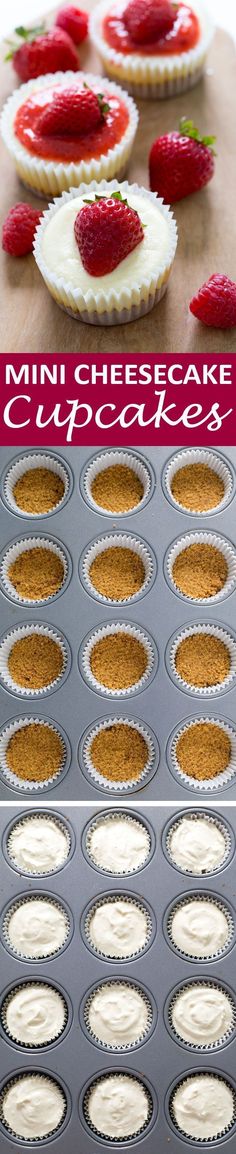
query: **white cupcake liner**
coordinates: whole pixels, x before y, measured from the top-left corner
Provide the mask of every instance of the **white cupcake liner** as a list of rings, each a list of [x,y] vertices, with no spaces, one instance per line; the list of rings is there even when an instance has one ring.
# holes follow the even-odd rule
[[[93,179],[90,184],[81,183],[77,188],[71,187],[69,192],[65,192],[51,204],[43,214],[35,233],[34,244],[34,254],[36,262],[49,291],[58,304],[76,319],[93,324],[111,325],[129,322],[149,312],[165,292],[175,256],[177,241],[177,227],[172,211],[163,203],[163,199],[135,184],[129,185],[127,181],[120,183],[116,180],[97,182]],[[130,287],[125,285],[118,292],[114,286],[107,292],[98,287],[93,289],[91,277],[91,288],[84,294],[79,287],[75,288],[66,279],[51,272],[48,268],[42,252],[42,243],[45,232],[52,217],[67,203],[78,197],[88,197],[88,188],[90,193],[111,195],[118,190],[126,199],[131,192],[140,196],[140,208],[142,212],[142,202],[147,199],[156,205],[169,226],[169,241],[166,254],[156,272],[149,275],[146,269],[142,280],[136,281]]]
[[[169,654],[170,671],[172,679],[181,688],[193,696],[207,697],[222,693],[230,687],[234,681],[236,676],[236,639],[230,634],[228,630],[215,624],[200,623],[187,626],[185,629],[180,630],[177,637],[173,640]],[[210,686],[196,686],[184,680],[176,669],[175,659],[180,643],[190,636],[209,635],[218,639],[223,642],[227,649],[230,657],[230,670],[227,676],[222,681]]]
[[[9,1039],[25,1050],[44,1050],[55,1043],[59,1037],[63,1034],[67,1024],[68,1018],[68,1008],[65,999],[62,994],[54,985],[50,984],[45,980],[40,981],[36,978],[15,984],[4,998],[1,1008],[0,1016],[3,1030]],[[7,1010],[12,1001],[13,997],[19,992],[33,986],[35,989],[35,985],[40,990],[45,988],[50,991],[56,992],[60,998],[63,1008],[64,1016],[62,1028],[51,1035],[53,1036],[45,1042],[40,1043],[31,1041],[31,1043],[23,1041],[15,1035],[15,1037],[9,1029],[7,1021]]]
[[[16,957],[26,961],[35,963],[48,962],[64,950],[70,933],[70,923],[68,914],[64,905],[56,896],[47,893],[43,894],[37,890],[34,894],[31,892],[27,894],[23,893],[19,898],[12,902],[4,916],[2,926],[2,934],[5,945],[12,954]],[[13,947],[9,935],[9,927],[12,916],[23,904],[38,900],[47,902],[63,913],[65,924],[65,936],[62,944],[50,953],[34,955],[25,954]]]
[[[0,642],[0,679],[7,689],[11,692],[19,696],[31,698],[44,696],[61,683],[65,673],[68,662],[68,655],[63,636],[53,627],[38,623],[20,625],[11,630]],[[29,688],[26,686],[22,686],[15,682],[10,673],[8,666],[8,660],[14,644],[22,639],[33,635],[37,635],[47,637],[56,643],[61,653],[63,661],[61,673],[49,683],[41,688]]]
[[[182,815],[172,822],[171,826],[168,831],[166,839],[166,847],[169,858],[176,867],[176,864],[171,851],[171,842],[173,834],[179,827],[185,817],[187,820],[198,821],[199,818],[208,822],[210,826],[216,826],[224,838],[225,848],[225,853],[219,864],[209,870],[199,873],[195,873],[178,865],[177,868],[181,873],[191,875],[191,877],[204,878],[217,872],[223,868],[226,863],[231,852],[232,844],[231,836],[227,827],[214,812],[213,816],[209,811],[203,811],[202,809],[192,812],[188,809]]]
[[[19,177],[33,192],[46,197],[57,195],[73,186],[78,186],[83,182],[90,184],[92,180],[111,179],[115,176],[123,174],[127,167],[135,138],[139,118],[138,111],[132,99],[115,83],[89,73],[68,71],[45,75],[30,80],[11,95],[4,106],[0,123],[0,127],[3,140],[15,163]],[[71,162],[59,162],[42,158],[29,152],[14,133],[14,122],[18,110],[32,94],[45,88],[58,85],[65,88],[76,84],[76,80],[81,87],[84,83],[91,88],[100,91],[103,85],[109,97],[116,96],[120,98],[128,112],[129,119],[127,127],[120,141],[99,157],[87,161]]]
[[[111,717],[93,726],[85,740],[83,748],[83,756],[86,769],[89,774],[98,785],[111,792],[128,792],[143,783],[152,769],[155,761],[155,748],[154,743],[147,729],[137,720],[121,717]],[[104,776],[94,767],[91,756],[91,749],[92,743],[97,734],[116,725],[123,725],[135,730],[144,738],[147,748],[147,760],[145,765],[139,776],[126,781],[115,781]]]
[[[123,1072],[122,1069],[118,1072],[116,1071],[112,1072],[108,1070],[101,1075],[95,1076],[92,1080],[84,1096],[83,1105],[83,1111],[86,1123],[93,1135],[100,1137],[105,1141],[109,1141],[109,1145],[120,1145],[137,1139],[141,1134],[146,1132],[151,1120],[153,1112],[153,1102],[151,1094],[146,1084],[138,1073],[136,1075],[129,1071],[124,1071],[125,1076],[135,1083],[141,1084],[146,1096],[148,1109],[147,1119],[143,1125],[137,1130],[133,1131],[130,1135],[123,1137],[116,1137],[112,1138],[106,1134],[103,1130],[97,1129],[90,1119],[89,1106],[90,1095],[96,1084],[100,1083],[106,1080],[110,1077],[115,1078],[118,1080],[122,1079]]]
[[[101,981],[99,985],[88,995],[84,1008],[84,1012],[83,1016],[87,1032],[95,1043],[106,1052],[119,1053],[124,1053],[128,1051],[133,1050],[140,1046],[150,1032],[153,1021],[153,1011],[151,1002],[141,985],[135,984],[130,980],[120,978],[118,979],[114,977],[107,981]],[[92,1030],[89,1019],[89,1012],[95,996],[98,992],[115,987],[116,988],[120,986],[133,990],[139,994],[145,1004],[147,1012],[147,1021],[145,1030],[139,1033],[137,1039],[129,1043],[113,1045],[102,1041]]]
[[[207,12],[197,0],[191,0],[191,7],[199,17],[201,30],[200,39],[195,47],[185,52],[173,55],[150,56],[136,52],[126,54],[111,47],[106,41],[103,35],[103,19],[111,8],[110,0],[102,0],[102,3],[97,4],[91,15],[90,30],[92,41],[103,62],[105,72],[112,77],[127,85],[129,92],[145,98],[162,99],[169,96],[174,96],[194,86],[201,77],[204,67],[207,53],[213,37],[213,25]]]
[[[33,811],[29,811],[28,814],[21,818],[16,819],[13,826],[11,828],[10,833],[7,839],[7,853],[11,861],[12,866],[22,874],[32,877],[39,878],[57,872],[58,868],[62,868],[67,862],[71,848],[71,840],[69,828],[65,824],[58,816],[55,812],[44,811],[40,808],[37,812]],[[47,870],[45,871],[20,869],[15,860],[13,853],[12,839],[16,828],[16,829],[27,827],[28,821],[38,817],[42,818],[46,822],[52,820],[56,826],[60,829],[67,841],[68,851],[60,866],[57,865],[54,870]]]
[[[197,1146],[208,1146],[214,1143],[230,1133],[235,1124],[236,1118],[236,1094],[233,1086],[226,1074],[219,1075],[215,1070],[208,1070],[204,1068],[194,1072],[190,1071],[188,1075],[179,1080],[172,1093],[169,1106],[170,1116],[176,1130],[177,1134],[183,1135],[191,1145],[193,1144]],[[175,1094],[178,1089],[187,1085],[190,1080],[197,1076],[197,1074],[203,1078],[208,1075],[215,1078],[216,1081],[225,1083],[230,1088],[232,1095],[234,1107],[234,1111],[233,1118],[229,1125],[225,1127],[210,1138],[202,1138],[200,1139],[187,1135],[186,1132],[180,1129],[175,1118],[174,1105]]]
[[[33,716],[34,717],[26,717],[19,718],[7,723],[0,733],[0,772],[7,783],[14,787],[23,791],[33,791],[42,790],[55,783],[59,778],[65,767],[67,758],[67,750],[64,737],[58,727],[50,719]],[[7,750],[10,739],[17,731],[33,724],[41,725],[49,728],[60,737],[62,745],[62,760],[60,768],[54,772],[55,773],[42,781],[34,781],[21,778],[12,772],[8,766],[7,761]]]
[[[21,604],[29,606],[40,605],[52,600],[60,594],[68,575],[68,561],[65,553],[58,543],[44,536],[37,536],[39,537],[30,536],[17,541],[9,545],[3,556],[0,569],[0,578],[4,591],[11,599]],[[8,576],[9,566],[23,553],[38,548],[44,548],[54,553],[60,560],[63,566],[64,572],[64,578],[60,587],[55,593],[45,597],[33,599],[20,596]]]
[[[187,981],[174,991],[173,995],[169,1003],[168,1012],[168,1019],[170,1028],[172,1033],[178,1042],[192,1052],[202,1053],[204,1054],[214,1052],[222,1047],[228,1042],[235,1031],[236,1027],[236,1003],[228,989],[226,989],[220,980],[208,978],[201,979],[197,978]],[[224,994],[228,999],[232,1013],[232,1022],[230,1027],[222,1034],[220,1038],[212,1042],[203,1044],[186,1041],[178,1032],[173,1022],[172,1014],[174,1006],[180,995],[193,987],[198,986],[200,991],[202,988],[211,989],[216,989]]]
[[[150,494],[151,484],[151,477],[147,467],[141,459],[132,455],[128,450],[116,449],[118,450],[108,450],[94,457],[87,466],[84,476],[84,485],[85,495],[94,509],[98,510],[106,515],[117,518],[140,510],[148,499]],[[98,505],[94,499],[92,493],[92,486],[95,479],[98,475],[106,469],[117,465],[129,468],[134,472],[140,481],[143,487],[143,496],[139,503],[132,508],[120,512],[108,510],[102,506]]]
[[[200,792],[209,791],[215,791],[219,788],[224,788],[234,777],[236,773],[236,733],[233,727],[228,724],[227,722],[215,717],[204,717],[192,718],[177,729],[178,731],[175,735],[171,745],[171,758],[173,767],[178,778],[185,785],[194,790],[199,790]],[[199,780],[191,777],[182,770],[178,761],[176,750],[178,739],[189,728],[200,724],[205,724],[217,726],[227,734],[230,740],[231,746],[231,753],[229,763],[226,769],[211,779]]]
[[[82,567],[82,574],[86,587],[93,597],[105,604],[126,604],[138,599],[146,592],[153,576],[154,569],[154,565],[151,553],[145,543],[136,537],[126,534],[117,533],[100,537],[90,545],[84,557]],[[90,567],[97,556],[113,548],[120,548],[127,549],[131,552],[139,557],[143,563],[144,569],[144,578],[141,586],[135,593],[122,598],[108,597],[98,591],[90,577]]]
[[[7,1134],[17,1138],[19,1143],[26,1148],[29,1143],[35,1145],[44,1142],[52,1136],[57,1134],[61,1129],[65,1120],[67,1109],[67,1101],[64,1089],[58,1079],[52,1075],[40,1069],[30,1071],[22,1069],[18,1074],[9,1078],[5,1084],[0,1096],[0,1121],[2,1126],[6,1130]],[[7,1124],[3,1111],[3,1105],[5,1096],[8,1090],[26,1077],[34,1078],[35,1076],[40,1077],[45,1081],[52,1083],[59,1089],[64,1100],[64,1110],[58,1126],[46,1132],[45,1136],[33,1137],[25,1139]]]
[[[169,499],[176,509],[180,509],[186,514],[197,517],[204,516],[212,516],[216,512],[221,511],[230,500],[233,492],[233,477],[229,467],[223,459],[214,452],[204,449],[195,448],[197,449],[186,449],[181,451],[171,458],[164,472],[164,482]],[[202,464],[212,469],[221,480],[224,486],[224,495],[221,501],[216,505],[204,510],[191,510],[179,502],[174,496],[171,489],[171,485],[174,477],[181,468],[196,464]]]
[[[106,896],[106,894],[99,899],[95,899],[93,904],[90,908],[85,917],[84,924],[84,931],[91,950],[96,956],[116,964],[118,962],[125,963],[130,960],[138,957],[145,952],[149,946],[153,930],[153,924],[150,912],[145,902],[131,896],[127,892],[123,893],[119,893],[115,892]],[[119,955],[111,956],[98,949],[94,943],[90,935],[90,926],[92,918],[96,910],[102,906],[108,904],[121,901],[121,900],[141,910],[145,914],[146,922],[146,935],[145,944],[139,949],[135,951],[131,951],[129,955]]]
[[[113,877],[122,877],[134,875],[139,870],[145,868],[150,854],[151,846],[151,839],[149,831],[142,821],[142,820],[132,816],[132,814],[128,815],[127,811],[122,811],[119,807],[119,810],[107,813],[106,814],[102,813],[92,820],[87,832],[86,843],[86,851],[92,863],[104,873],[109,874]],[[125,821],[138,829],[141,827],[145,832],[147,837],[147,853],[142,865],[130,870],[123,869],[114,872],[103,867],[99,867],[95,857],[93,855],[91,848],[91,839],[94,832],[100,825],[113,820],[116,822],[119,818],[123,818]]]
[[[33,452],[21,457],[11,465],[5,477],[3,490],[6,503],[10,506],[14,513],[20,514],[23,518],[37,519],[48,515],[52,512],[56,512],[64,503],[68,496],[70,483],[70,478],[65,466],[56,457],[52,456],[48,453],[37,452]],[[45,468],[56,474],[62,481],[64,485],[64,493],[59,502],[50,509],[43,513],[27,512],[20,507],[15,500],[13,490],[18,480],[28,471],[39,468]]]
[[[155,658],[155,653],[153,645],[149,639],[147,634],[137,626],[124,622],[117,622],[115,623],[108,623],[94,630],[92,634],[85,644],[82,653],[82,669],[84,678],[93,688],[97,692],[103,695],[114,698],[128,696],[144,689],[150,678],[154,670]],[[92,673],[90,662],[92,652],[96,644],[102,639],[119,633],[125,634],[129,637],[135,638],[142,645],[145,650],[147,658],[147,664],[146,669],[139,680],[126,688],[113,689],[106,686],[99,682]]]
[[[177,900],[171,910],[167,922],[167,931],[171,945],[175,952],[182,958],[191,962],[200,964],[216,960],[225,955],[232,946],[235,929],[233,918],[229,909],[222,898],[217,895],[202,891],[201,893],[192,891],[187,894],[189,895],[184,895]],[[207,955],[199,955],[189,954],[176,945],[172,936],[172,923],[177,910],[186,905],[190,905],[191,901],[198,902],[207,902],[220,910],[224,915],[227,921],[228,929],[228,935],[224,946]]]
[[[202,531],[187,533],[172,544],[167,554],[166,565],[167,577],[172,588],[183,600],[191,602],[200,606],[217,603],[229,596],[234,590],[236,583],[236,552],[232,545],[225,538],[214,533]],[[212,596],[195,598],[182,592],[178,587],[173,576],[173,566],[176,559],[182,551],[195,544],[203,544],[212,546],[221,552],[224,557],[227,564],[228,574],[225,584],[219,592]]]

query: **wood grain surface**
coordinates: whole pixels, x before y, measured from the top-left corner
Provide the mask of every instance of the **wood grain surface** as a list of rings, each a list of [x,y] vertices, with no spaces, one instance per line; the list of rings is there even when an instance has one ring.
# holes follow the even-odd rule
[[[71,319],[59,309],[48,293],[32,256],[16,260],[1,252],[0,288],[1,296],[0,323],[0,352],[79,352],[122,352],[229,352],[236,350],[235,330],[226,332],[209,329],[199,324],[188,311],[188,301],[203,281],[216,271],[225,273],[235,279],[235,230],[236,126],[234,114],[236,85],[235,68],[235,46],[227,33],[217,30],[209,56],[205,76],[195,89],[175,99],[157,102],[139,101],[140,123],[128,175],[129,179],[148,187],[148,155],[150,146],[156,135],[176,128],[182,115],[190,116],[204,133],[215,133],[217,137],[217,154],[215,175],[211,183],[201,192],[183,200],[175,208],[179,239],[172,277],[165,297],[148,316],[130,324],[110,328],[89,326]],[[21,198],[45,209],[45,203],[24,190],[15,173],[13,164],[1,141],[0,148],[1,180],[1,214],[2,220],[12,204]],[[14,74],[10,64],[3,64],[4,50],[1,59],[1,104],[14,87]],[[96,73],[101,72],[100,62],[89,43],[80,52],[82,66]]]

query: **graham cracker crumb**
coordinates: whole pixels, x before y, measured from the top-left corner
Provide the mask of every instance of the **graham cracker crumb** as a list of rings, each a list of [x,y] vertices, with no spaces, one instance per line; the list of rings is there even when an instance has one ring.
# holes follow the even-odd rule
[[[64,756],[64,744],[59,733],[50,726],[34,722],[30,725],[23,726],[12,735],[7,746],[6,757],[8,767],[19,779],[38,782],[46,780],[57,773],[62,767]]]
[[[7,575],[12,584],[20,596],[32,600],[43,600],[55,594],[61,588],[64,578],[64,567],[61,558],[49,548],[38,546],[31,549],[22,551],[8,568]]]
[[[90,656],[90,664],[92,672],[99,683],[111,689],[118,689],[127,688],[137,683],[146,671],[148,662],[147,653],[142,643],[136,638],[126,633],[118,632],[107,636],[95,643]]]
[[[179,468],[173,476],[170,488],[174,499],[184,508],[198,512],[205,511],[215,507],[221,502],[224,497],[225,490],[223,481],[216,471],[205,464],[200,462],[190,464]]]
[[[200,781],[214,778],[225,770],[229,764],[231,753],[231,743],[228,734],[218,725],[210,724],[206,722],[192,725],[187,728],[178,739],[176,747],[176,754],[181,770],[190,777]]]
[[[206,633],[197,633],[182,639],[178,646],[175,657],[175,663],[176,671],[187,684],[198,687],[208,687],[215,686],[223,682],[229,673],[231,664],[230,653],[225,643],[220,639],[213,635]]]
[[[122,781],[138,780],[144,769],[148,759],[148,748],[145,739],[139,731],[125,724],[117,724],[100,731],[92,740],[90,752],[90,756],[95,769],[104,777],[112,781]]]
[[[14,499],[19,508],[26,512],[34,514],[46,513],[57,506],[63,498],[65,490],[64,484],[62,478],[51,469],[42,467],[37,467],[28,470],[17,480],[13,489],[13,493]]]
[[[21,638],[13,644],[8,660],[8,665],[9,671],[14,682],[18,685],[28,688],[35,689],[39,689],[47,686],[59,677],[63,668],[63,654],[61,649],[57,642],[48,636],[38,633],[33,633]]]
[[[174,562],[172,571],[173,579],[178,589],[186,596],[199,600],[203,598],[210,598],[218,594],[225,584],[228,576],[228,568],[226,560],[222,552],[214,546],[204,543],[194,543],[181,551],[176,557]]]
[[[117,464],[106,468],[99,472],[95,477],[91,486],[91,491],[93,499],[98,505],[112,512],[124,512],[137,506],[143,498],[144,492],[143,484],[134,470],[125,465]]]
[[[110,547],[97,554],[90,567],[89,576],[92,583],[99,593],[112,600],[118,600],[122,601],[138,592],[144,583],[145,577],[145,568],[141,558],[136,552],[126,547],[116,546]]]

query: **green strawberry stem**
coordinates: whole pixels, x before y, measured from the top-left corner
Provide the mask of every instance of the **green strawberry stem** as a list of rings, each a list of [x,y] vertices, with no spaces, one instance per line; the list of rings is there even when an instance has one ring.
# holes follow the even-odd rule
[[[201,136],[199,132],[198,128],[196,128],[192,120],[188,120],[185,116],[180,119],[179,130],[180,134],[188,137],[195,140],[199,143],[209,148],[213,155],[217,155],[213,146],[216,140],[216,136]]]
[[[39,36],[46,32],[45,25],[44,24],[31,28],[27,29],[23,26],[16,27],[14,31],[18,38],[24,42],[33,42]],[[15,53],[20,46],[21,45],[11,40],[6,39],[5,43],[9,46],[9,51],[5,57],[5,61],[12,59]]]
[[[96,94],[100,109],[101,114],[104,118],[108,111],[109,111],[110,107],[109,103],[104,101],[104,96],[102,93],[98,93]],[[83,87],[89,91],[93,91],[85,81],[83,83]]]

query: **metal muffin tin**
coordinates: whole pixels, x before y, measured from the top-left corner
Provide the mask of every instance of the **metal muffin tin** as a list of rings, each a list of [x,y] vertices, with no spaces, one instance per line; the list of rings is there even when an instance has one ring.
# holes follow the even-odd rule
[[[53,983],[68,1001],[68,1017],[65,1032],[52,1043],[39,1049],[18,1046],[7,1038],[2,1027],[0,1033],[1,1065],[1,1086],[14,1075],[32,1070],[47,1072],[59,1080],[68,1093],[68,1116],[61,1132],[47,1140],[34,1143],[12,1139],[0,1125],[0,1154],[47,1147],[54,1154],[76,1154],[98,1154],[109,1149],[131,1151],[140,1148],[140,1154],[157,1154],[157,1150],[175,1154],[184,1154],[187,1142],[173,1126],[168,1111],[170,1088],[186,1073],[205,1071],[218,1072],[235,1086],[235,1028],[223,1045],[200,1051],[178,1041],[169,1025],[168,1006],[176,988],[190,981],[212,980],[223,986],[235,1000],[235,945],[223,956],[211,962],[192,961],[173,952],[164,935],[165,915],[170,903],[186,893],[214,894],[231,906],[236,922],[235,862],[236,811],[226,807],[208,811],[225,825],[230,839],[230,852],[222,870],[200,878],[184,874],[172,866],[164,850],[171,820],[175,822],[181,811],[174,806],[146,807],[136,803],[127,812],[145,823],[151,832],[152,852],[143,868],[128,876],[113,876],[93,867],[84,851],[86,829],[106,808],[59,806],[46,812],[65,820],[72,831],[73,854],[59,871],[47,876],[30,877],[14,869],[7,854],[8,832],[16,820],[36,812],[43,812],[43,808],[0,807],[2,909],[18,895],[25,896],[32,891],[52,895],[69,906],[74,924],[73,936],[56,957],[31,964],[16,957],[3,946],[0,951],[2,1000],[15,985],[28,980]],[[158,929],[146,952],[127,962],[110,961],[93,953],[86,945],[81,932],[85,908],[100,895],[121,893],[128,895],[134,893],[152,909]],[[154,1112],[148,1130],[131,1141],[107,1142],[92,1132],[83,1118],[83,1095],[90,1082],[108,1071],[112,1073],[126,1071],[145,1081],[153,1094]],[[97,984],[119,979],[138,983],[153,1007],[153,1023],[142,1043],[122,1051],[105,1048],[89,1035],[83,1015],[86,1000]],[[235,1154],[235,1126],[227,1137],[210,1143],[187,1140],[189,1150],[223,1151],[227,1154]],[[119,809],[123,814],[126,808],[120,805]]]
[[[236,800],[236,774],[224,785],[205,791],[195,787],[191,779],[186,784],[169,768],[167,751],[170,735],[190,717],[220,717],[234,727],[236,712],[236,683],[234,677],[224,692],[200,695],[189,692],[170,676],[169,643],[178,631],[200,622],[222,626],[234,636],[236,613],[236,589],[231,595],[204,605],[184,598],[172,589],[165,575],[165,559],[173,542],[191,532],[212,532],[224,538],[236,549],[236,503],[235,484],[236,448],[211,450],[228,467],[231,477],[231,487],[226,503],[213,513],[202,515],[183,512],[170,497],[166,483],[167,464],[181,449],[154,448],[123,450],[145,464],[149,474],[150,484],[145,499],[137,509],[125,515],[115,516],[97,511],[85,491],[84,486],[89,462],[107,449],[63,447],[60,451],[48,448],[43,451],[60,460],[68,471],[68,493],[56,510],[46,515],[33,517],[16,514],[7,503],[4,486],[6,474],[14,461],[31,453],[30,449],[11,450],[5,447],[1,451],[1,546],[3,554],[12,541],[39,535],[59,542],[69,558],[67,585],[56,597],[41,604],[24,605],[7,597],[2,588],[0,595],[1,617],[1,637],[23,623],[45,623],[63,634],[72,657],[72,663],[68,673],[53,690],[26,697],[9,692],[4,684],[0,687],[2,728],[13,718],[25,716],[50,717],[60,726],[61,719],[68,738],[68,762],[70,745],[73,757],[62,782],[59,776],[54,785],[27,791],[10,785],[0,774],[0,800],[26,802],[60,799],[127,803],[131,799],[176,801],[180,806],[185,801],[221,804],[221,799]],[[135,624],[154,642],[154,665],[151,676],[139,691],[115,696],[95,690],[82,674],[82,653],[87,636],[101,626],[115,621]],[[84,738],[97,723],[109,717],[136,719],[154,736],[155,754],[146,777],[132,788],[116,791],[92,779],[86,767],[83,754]],[[146,543],[153,557],[155,576],[141,593],[126,603],[112,604],[93,596],[82,576],[84,554],[92,542],[111,533],[125,533]]]

